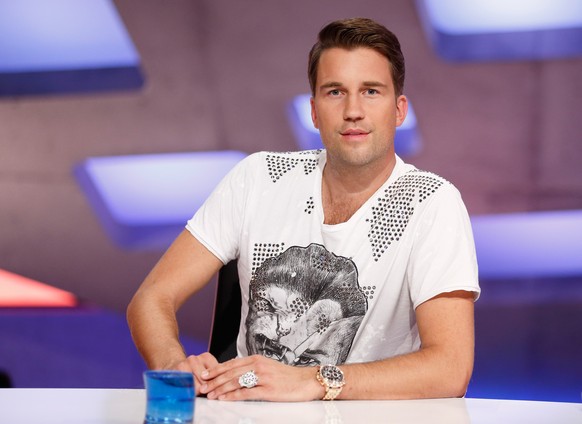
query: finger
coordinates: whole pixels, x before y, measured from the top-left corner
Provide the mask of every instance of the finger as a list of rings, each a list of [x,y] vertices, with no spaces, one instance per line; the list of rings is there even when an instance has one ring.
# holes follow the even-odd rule
[[[198,356],[194,355],[190,355],[183,364],[184,370],[192,373],[195,381],[195,392],[197,396],[205,393],[201,389],[204,385],[204,381],[202,377],[206,371],[207,368],[215,366],[218,362],[214,356],[208,353],[204,353]]]
[[[249,356],[251,357],[238,358],[234,358],[222,363],[218,363],[214,366],[208,368],[207,370],[208,372],[205,378],[207,380],[211,380],[223,374],[225,374],[233,370],[241,369],[245,369],[243,373],[253,368],[256,362],[255,356]]]
[[[206,367],[209,368],[218,365],[219,363],[215,356],[208,352],[206,352],[200,355],[199,356],[199,357]]]
[[[240,367],[229,369],[221,374],[218,375],[212,379],[206,381],[206,385],[201,389],[207,393],[213,399],[225,393],[242,388],[240,380],[243,375],[251,371],[249,365],[245,365]]]
[[[202,392],[207,393],[210,399],[214,399],[223,393],[240,388],[238,381],[239,375],[243,375],[244,371],[237,369],[231,369],[226,372],[218,375],[211,379],[207,379],[203,382],[203,386],[201,388]]]
[[[269,389],[265,387],[256,386],[252,388],[240,388],[220,395],[217,399],[223,401],[236,401],[253,400],[257,401],[262,400],[267,400],[269,397]]]
[[[247,388],[243,388],[238,381],[238,377],[235,376],[231,378],[224,375],[212,381],[212,385],[209,384],[209,386],[207,395],[209,399],[219,399],[225,395],[235,392],[245,390],[247,391],[251,389]]]
[[[219,365],[208,372],[208,377],[205,377],[207,384],[203,386],[202,390],[215,398],[225,393],[243,388],[239,381],[242,375],[250,371],[254,371],[255,376],[267,374],[267,369],[274,364],[278,364],[277,361],[271,360],[259,355],[242,358],[236,358]]]
[[[191,369],[193,373],[199,380],[203,380],[207,370],[216,366],[218,362],[214,356],[208,353],[204,353],[197,356],[193,355],[189,356],[187,360]]]
[[[253,364],[256,368],[240,375],[240,367],[238,372],[239,374],[235,374],[233,379],[218,387],[213,392],[213,396],[220,400],[265,400],[272,396],[272,391],[276,388],[269,384],[269,377],[268,364],[262,364],[258,361]],[[245,374],[250,374],[246,382],[241,380],[246,378]],[[243,387],[243,383],[251,385]]]

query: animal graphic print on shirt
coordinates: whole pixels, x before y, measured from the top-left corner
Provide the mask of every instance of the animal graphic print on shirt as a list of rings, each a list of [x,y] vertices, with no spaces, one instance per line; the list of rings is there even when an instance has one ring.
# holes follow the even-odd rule
[[[287,364],[302,366],[322,364],[341,364],[345,362],[357,331],[367,310],[367,300],[358,283],[358,274],[355,264],[349,259],[335,255],[317,243],[304,247],[291,247],[281,254],[265,260],[256,271],[250,283],[249,296],[249,310],[246,321],[246,342],[248,354],[261,354]]]

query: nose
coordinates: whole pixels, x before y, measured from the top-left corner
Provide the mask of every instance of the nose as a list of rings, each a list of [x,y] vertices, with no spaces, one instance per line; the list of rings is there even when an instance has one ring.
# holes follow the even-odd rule
[[[292,316],[288,314],[282,314],[277,317],[277,325],[276,332],[279,337],[282,337],[288,335],[291,331],[292,326],[294,321],[293,316]]]
[[[344,120],[353,122],[358,121],[364,118],[364,111],[362,103],[360,98],[356,95],[350,95],[346,96],[344,112]]]

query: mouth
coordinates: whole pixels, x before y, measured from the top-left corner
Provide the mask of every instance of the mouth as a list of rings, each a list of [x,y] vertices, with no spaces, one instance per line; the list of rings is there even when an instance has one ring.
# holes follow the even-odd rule
[[[351,128],[341,131],[341,134],[344,135],[366,135],[370,132],[365,130],[356,128]]]
[[[370,132],[362,129],[354,128],[350,128],[340,132],[341,135],[344,139],[352,141],[361,141],[365,139]]]

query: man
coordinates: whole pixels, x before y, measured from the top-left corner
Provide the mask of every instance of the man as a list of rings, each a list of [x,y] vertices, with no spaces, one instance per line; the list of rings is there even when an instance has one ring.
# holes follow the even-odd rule
[[[473,304],[479,293],[474,246],[468,216],[457,190],[447,180],[404,163],[394,154],[394,130],[406,119],[407,99],[403,94],[404,62],[397,37],[373,20],[357,18],[334,22],[323,28],[309,56],[312,118],[321,135],[326,150],[289,153],[255,153],[240,163],[220,184],[147,277],[128,308],[128,320],[136,344],[150,368],[186,370],[195,374],[197,392],[211,399],[240,400],[303,401],[317,399],[392,399],[464,396],[472,372],[474,349]],[[222,265],[237,257],[242,297],[241,324],[237,345],[239,357],[221,364],[209,353],[188,357],[179,343],[175,312],[188,298],[205,285]]]

